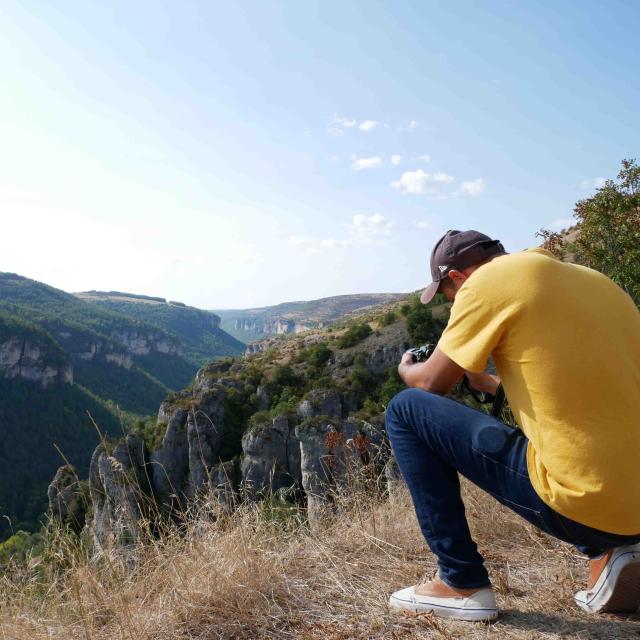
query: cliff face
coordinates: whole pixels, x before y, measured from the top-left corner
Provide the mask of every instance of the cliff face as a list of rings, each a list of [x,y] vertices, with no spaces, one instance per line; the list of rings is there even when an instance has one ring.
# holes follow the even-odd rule
[[[73,384],[73,368],[69,362],[62,361],[56,356],[51,358],[51,352],[44,346],[31,341],[26,338],[15,336],[0,343],[0,375],[6,378],[19,378],[40,383],[44,389],[56,384]]]
[[[86,336],[65,330],[56,331],[54,327],[52,333],[65,348],[70,355],[83,361],[102,360],[130,370],[134,363],[135,356],[146,356],[152,354],[159,354],[169,356],[181,356],[182,352],[179,341],[159,332],[120,329],[111,332],[108,338],[98,338],[94,336]]]
[[[208,495],[215,511],[227,511],[242,500],[254,501],[270,495],[282,494],[285,499],[305,500],[311,527],[332,508],[334,495],[350,482],[350,477],[367,469],[381,470],[388,457],[382,417],[369,421],[347,417],[351,400],[337,391],[317,389],[297,405],[295,412],[281,415],[253,425],[241,437],[241,457],[220,463],[221,446],[231,426],[225,402],[237,386],[235,379],[213,379],[199,374],[191,392],[182,392],[160,406],[156,424],[163,439],[158,447],[151,452],[138,436],[130,435],[118,444],[110,455],[100,444],[92,457],[90,471],[91,505],[86,530],[92,537],[97,552],[111,545],[125,547],[139,539],[145,504],[154,503],[151,512],[168,514],[180,519],[197,496]],[[53,512],[62,515],[61,496],[68,502],[74,498],[67,485],[57,488],[53,482],[49,493]]]

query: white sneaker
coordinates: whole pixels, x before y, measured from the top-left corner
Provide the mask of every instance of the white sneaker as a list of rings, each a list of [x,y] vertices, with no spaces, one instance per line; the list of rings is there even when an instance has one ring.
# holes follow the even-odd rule
[[[494,593],[491,587],[486,587],[467,595],[457,594],[455,590],[438,581],[435,589],[429,589],[428,585],[416,585],[397,591],[390,596],[389,603],[391,608],[416,612],[423,612],[432,611],[436,616],[471,621],[488,621],[497,618],[498,614]],[[434,595],[439,592],[452,595]],[[416,593],[416,589],[427,593]]]
[[[616,548],[609,551],[601,558],[591,561],[590,583],[594,582],[593,586],[584,591],[577,592],[574,597],[577,605],[589,613],[608,612],[632,612],[637,610],[640,605],[640,543]]]

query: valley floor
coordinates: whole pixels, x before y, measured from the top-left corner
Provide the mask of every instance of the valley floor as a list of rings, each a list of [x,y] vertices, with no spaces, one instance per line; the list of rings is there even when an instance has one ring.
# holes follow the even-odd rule
[[[311,533],[302,519],[281,507],[264,505],[239,510],[214,522],[202,518],[184,535],[169,535],[160,542],[148,543],[135,552],[135,562],[113,555],[91,563],[74,554],[66,557],[67,568],[49,576],[45,587],[37,584],[32,568],[5,572],[0,581],[0,639],[62,640],[67,638],[141,640],[267,639],[336,640],[375,638],[507,638],[511,639],[554,638],[637,638],[640,634],[640,617],[588,616],[574,606],[571,593],[583,587],[588,563],[569,546],[548,538],[472,487],[465,486],[467,511],[476,540],[486,559],[503,614],[494,624],[466,623],[433,619],[429,614],[407,615],[387,609],[388,593],[432,574],[436,566],[422,539],[407,495],[402,493],[389,501],[356,490],[339,497],[338,512],[321,528]]]

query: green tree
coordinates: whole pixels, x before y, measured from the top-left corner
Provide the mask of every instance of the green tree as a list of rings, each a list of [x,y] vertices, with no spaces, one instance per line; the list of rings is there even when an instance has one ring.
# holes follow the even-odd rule
[[[617,176],[617,180],[608,180],[589,198],[578,201],[574,208],[577,230],[574,240],[570,241],[565,237],[543,229],[536,234],[544,239],[544,246],[560,257],[569,252],[574,253],[576,262],[597,270],[608,276],[629,294],[637,305],[640,304],[640,169],[635,160],[622,160],[622,168]]]
[[[407,306],[404,313],[410,339],[414,345],[430,342],[437,342],[444,328],[443,323],[433,318],[432,312],[426,305],[422,304],[416,295]]]
[[[368,322],[351,326],[338,340],[337,345],[339,349],[350,347],[356,345],[367,337],[373,332]]]

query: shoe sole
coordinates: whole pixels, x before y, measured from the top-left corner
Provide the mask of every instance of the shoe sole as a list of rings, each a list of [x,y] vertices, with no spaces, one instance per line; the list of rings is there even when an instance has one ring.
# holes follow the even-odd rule
[[[456,607],[439,606],[407,600],[400,599],[392,595],[389,600],[389,605],[392,609],[416,612],[433,612],[434,616],[469,621],[488,621],[495,620],[498,616],[498,610],[483,608],[463,609]]]

